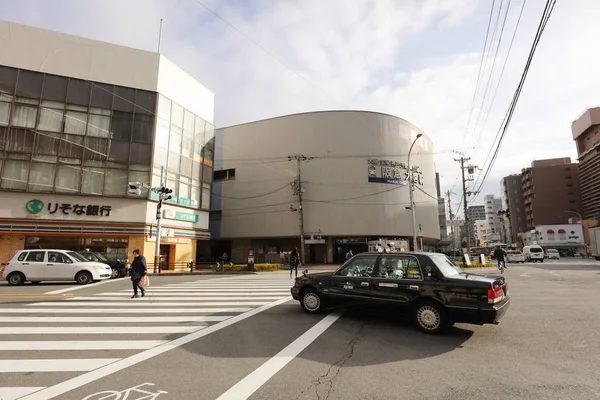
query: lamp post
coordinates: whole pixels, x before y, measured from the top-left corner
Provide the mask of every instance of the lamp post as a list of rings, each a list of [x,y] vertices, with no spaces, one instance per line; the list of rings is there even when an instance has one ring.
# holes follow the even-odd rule
[[[413,248],[415,252],[417,249],[417,240],[416,219],[414,198],[413,189],[414,191],[413,185],[414,183],[412,167],[411,168],[410,159],[411,153],[414,146],[417,141],[422,135],[422,133],[418,133],[412,143],[409,149],[407,162],[407,166],[409,174],[409,187],[410,203],[410,207],[412,215],[412,220],[413,242]]]
[[[564,212],[568,213],[572,213],[577,215],[579,217],[579,221],[577,222],[581,223],[583,220],[583,219],[580,213],[579,213],[575,211],[568,210],[564,210]]]

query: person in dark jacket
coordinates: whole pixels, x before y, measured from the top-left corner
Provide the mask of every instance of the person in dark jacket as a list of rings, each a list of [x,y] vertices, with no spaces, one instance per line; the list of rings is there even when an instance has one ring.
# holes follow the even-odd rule
[[[139,284],[142,277],[147,274],[147,265],[145,257],[141,254],[139,249],[135,249],[132,253],[134,257],[134,259],[130,267],[130,272],[133,288],[134,293],[131,298],[138,298],[138,288],[141,292],[141,296],[144,297],[145,295],[145,289],[140,287]]]
[[[497,245],[496,249],[495,249],[493,254],[498,263],[498,269],[502,271],[501,263],[503,266],[503,268],[506,268],[506,264],[505,259],[506,254],[505,250],[500,247],[500,245]]]
[[[292,277],[292,275],[295,270],[295,277],[297,278],[298,271],[298,267],[300,264],[300,256],[297,248],[294,248],[290,255],[290,280]]]

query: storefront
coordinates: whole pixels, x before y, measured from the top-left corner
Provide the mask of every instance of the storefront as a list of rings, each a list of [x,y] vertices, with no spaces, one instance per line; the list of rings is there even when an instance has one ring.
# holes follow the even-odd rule
[[[134,249],[140,249],[146,256],[150,267],[153,261],[156,239],[156,227],[155,223],[156,203],[151,201],[135,199],[101,198],[49,194],[3,193],[3,201],[0,205],[0,262],[7,262],[17,250],[28,248],[46,248],[99,251],[117,259],[131,258],[131,254]],[[188,209],[169,204],[163,206],[163,227],[161,231],[161,264],[163,269],[181,269],[186,267],[190,261],[195,259],[197,240],[207,240],[211,237],[208,231],[199,227],[208,225],[208,217],[206,212]]]

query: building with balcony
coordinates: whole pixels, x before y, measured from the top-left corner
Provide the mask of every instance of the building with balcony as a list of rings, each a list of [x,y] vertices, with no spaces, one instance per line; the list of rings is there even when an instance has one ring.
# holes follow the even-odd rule
[[[533,161],[530,167],[522,170],[521,177],[525,211],[526,229],[531,230],[537,225],[558,224],[567,223],[573,213],[580,214],[582,210],[579,192],[578,164],[572,163],[569,157]]]
[[[469,239],[470,246],[475,246],[476,232],[476,221],[486,221],[486,211],[484,205],[478,205],[476,206],[471,206],[467,208],[468,231]]]
[[[587,110],[573,122],[571,127],[573,138],[576,144],[579,164],[578,168],[580,193],[583,219],[598,219],[600,215],[600,107],[595,107]]]
[[[485,208],[486,220],[488,224],[488,241],[501,241],[502,225],[502,218],[499,213],[502,209],[502,200],[499,198],[497,198],[493,195],[485,195],[484,198],[484,204]]]
[[[10,259],[16,250],[27,248],[52,248],[99,251],[115,258],[127,258],[136,247],[150,258],[154,252],[157,233],[161,235],[161,260],[164,268],[174,268],[196,258],[196,241],[210,238],[208,229],[214,145],[213,130],[214,95],[193,78],[160,54],[125,47],[8,22],[0,22],[0,191],[0,262]],[[140,182],[153,187],[161,186],[161,174],[165,185],[173,191],[172,198],[163,205],[163,230],[156,232],[156,196],[145,188],[140,194],[128,192],[128,182]]]

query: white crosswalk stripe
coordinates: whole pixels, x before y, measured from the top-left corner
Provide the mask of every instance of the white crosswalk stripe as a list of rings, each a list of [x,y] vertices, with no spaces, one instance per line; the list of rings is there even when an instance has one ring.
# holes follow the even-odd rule
[[[99,368],[148,349],[165,344],[184,335],[200,331],[216,323],[290,296],[291,279],[280,274],[219,277],[168,284],[147,288],[145,297],[131,299],[131,289],[114,288],[110,291],[93,295],[83,294],[59,300],[55,298],[42,301],[38,298],[29,303],[12,306],[7,304],[0,308],[0,398],[16,398],[43,389],[32,381],[30,387],[24,386],[30,373],[42,373],[56,376],[54,384],[60,383],[66,372],[81,374]]]

